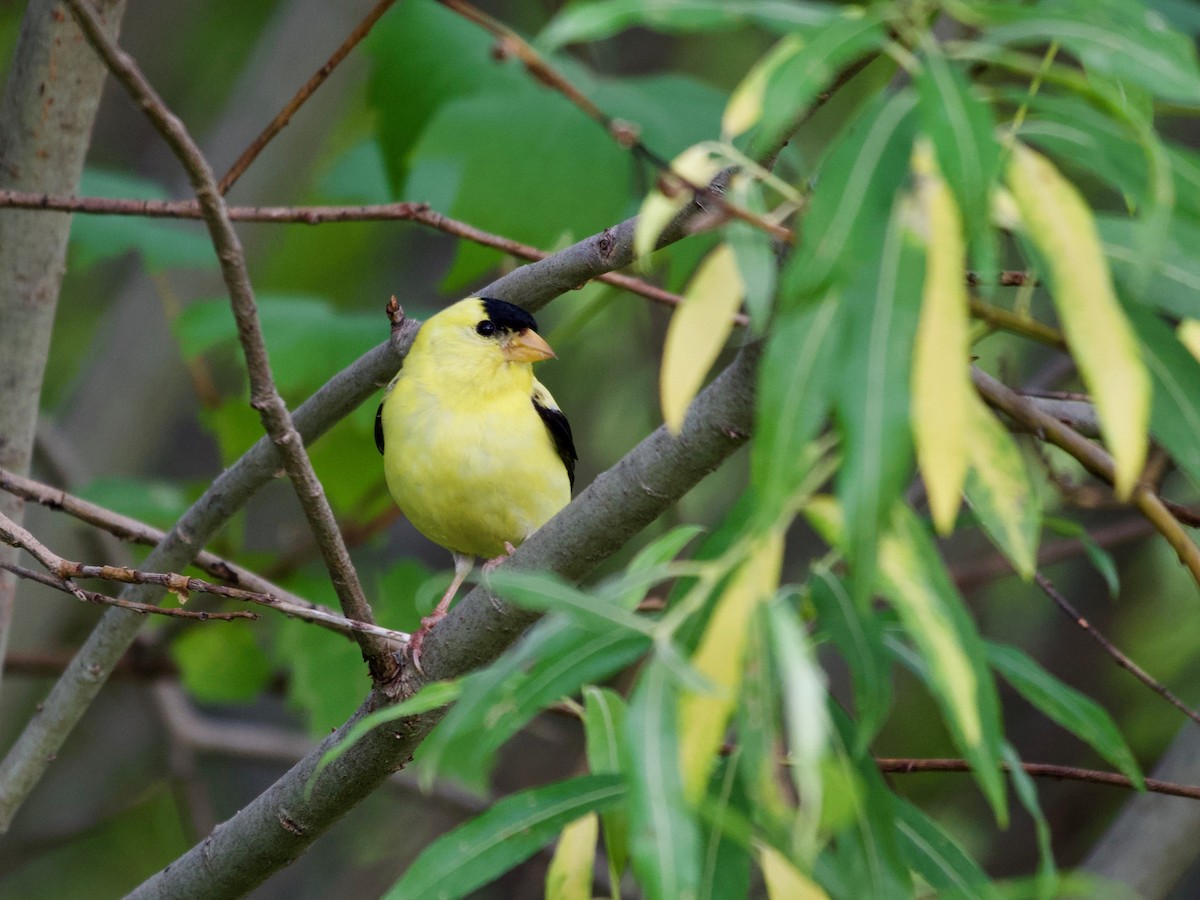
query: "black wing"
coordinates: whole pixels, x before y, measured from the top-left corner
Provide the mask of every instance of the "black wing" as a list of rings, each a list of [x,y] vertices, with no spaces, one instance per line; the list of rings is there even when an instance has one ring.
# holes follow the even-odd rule
[[[385,444],[382,418],[384,401],[381,401],[376,414],[374,428],[374,436],[376,445],[380,454],[384,453]]]
[[[540,394],[536,391],[532,398],[533,406],[543,421],[554,442],[557,451],[567,471],[570,485],[573,489],[575,477],[575,467],[577,456],[569,423],[566,417],[559,409],[546,406],[541,401]]]

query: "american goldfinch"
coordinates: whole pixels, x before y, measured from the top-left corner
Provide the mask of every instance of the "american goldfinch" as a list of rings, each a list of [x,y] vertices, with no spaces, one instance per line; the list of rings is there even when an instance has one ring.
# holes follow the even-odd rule
[[[532,363],[555,356],[529,313],[505,301],[471,296],[439,312],[423,323],[397,376],[393,379],[376,415],[375,436],[390,493],[412,524],[427,538],[452,551],[455,573],[449,588],[409,645],[410,658],[419,670],[421,641],[442,617],[479,556],[496,564],[570,501],[576,455],[569,423],[545,387],[533,377]]]

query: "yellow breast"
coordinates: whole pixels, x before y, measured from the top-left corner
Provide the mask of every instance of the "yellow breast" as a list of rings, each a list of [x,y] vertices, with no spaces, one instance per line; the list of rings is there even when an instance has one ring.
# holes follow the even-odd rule
[[[548,432],[532,403],[533,376],[530,367],[506,365],[465,379],[462,372],[424,365],[418,352],[416,361],[411,354],[384,403],[382,417],[385,442],[384,467],[389,491],[412,524],[429,539],[453,551],[485,558],[503,555],[505,541],[517,546],[571,500],[568,474]]]

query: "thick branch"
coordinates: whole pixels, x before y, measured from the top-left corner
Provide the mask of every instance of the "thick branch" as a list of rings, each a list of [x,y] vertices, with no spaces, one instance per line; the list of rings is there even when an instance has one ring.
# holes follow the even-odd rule
[[[406,761],[440,718],[440,712],[418,715],[377,729],[352,747],[314,778],[313,774],[325,751],[339,741],[360,717],[389,701],[376,689],[352,719],[268,789],[191,851],[142,885],[130,896],[145,898],[189,897],[201,891],[208,897],[240,896],[292,861],[326,829]],[[507,564],[553,571],[578,580],[674,503],[746,441],[751,426],[755,353],[746,351],[694,402],[678,439],[659,428],[522,545]],[[494,660],[537,616],[493,599],[483,588],[475,588],[428,637],[421,661],[431,681],[453,677]],[[406,694],[419,689],[418,681],[405,681]]]
[[[212,169],[181,121],[172,114],[133,61],[109,36],[88,0],[67,0],[93,47],[167,142],[187,172],[209,230],[232,306],[250,380],[252,406],[259,412],[264,428],[281,452],[282,461],[318,543],[332,583],[347,618],[374,625],[373,616],[332,511],[291,416],[275,385],[240,240],[227,214]],[[356,636],[373,677],[386,682],[394,673],[395,663],[385,642],[374,635],[356,631]]]
[[[26,7],[0,105],[0,188],[65,194],[77,190],[104,81],[105,69],[93,55],[82,51],[82,35],[55,0],[30,0]],[[38,217],[12,210],[0,210],[0,425],[0,466],[22,473],[29,469],[42,385],[63,273],[70,219]],[[6,652],[16,585],[10,574],[0,572],[0,661]],[[126,0],[100,0],[105,30],[117,31]],[[0,497],[0,511],[20,522],[23,505],[10,497]],[[15,560],[14,552],[0,547],[0,559]]]

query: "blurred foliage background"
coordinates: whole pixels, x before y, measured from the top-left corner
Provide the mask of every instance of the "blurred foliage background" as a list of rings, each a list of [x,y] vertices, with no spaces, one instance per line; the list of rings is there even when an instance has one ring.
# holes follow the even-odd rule
[[[317,737],[343,722],[369,684],[355,644],[321,629],[268,615],[254,623],[147,623],[139,647],[88,714],[0,847],[0,895],[114,897],[166,864],[273,781]],[[564,99],[532,81],[515,62],[490,60],[490,37],[430,1],[406,0],[393,9],[231,191],[233,205],[420,202],[485,229],[547,249],[559,248],[635,214],[657,173],[622,149]],[[45,392],[35,474],[118,511],[166,528],[260,433],[210,243],[200,223],[76,216]],[[351,224],[241,226],[278,384],[293,406],[388,333],[382,306],[391,294],[421,319],[516,263],[493,251],[400,221]],[[255,3],[131,0],[120,40],[197,137],[220,172],[371,6],[288,0]],[[308,854],[258,891],[261,897],[376,896],[392,884],[423,845],[497,795],[583,770],[580,723],[550,711],[504,746],[489,784],[466,789],[467,771],[423,794],[407,775],[354,810]],[[645,144],[667,158],[716,133],[728,94],[778,38],[777,30],[715,14],[711,29],[629,28],[554,53],[555,63],[608,114],[640,123]],[[1060,503],[1104,546],[1044,568],[1094,624],[1192,706],[1200,702],[1194,590],[1186,572],[1130,511],[1082,485],[1062,498],[1047,484],[1046,507]],[[584,486],[662,421],[655,397],[668,310],[595,282],[554,303],[538,317],[559,358],[540,372],[573,422]],[[1182,721],[1119,668],[1029,585],[1013,577],[975,529],[944,542],[944,555],[985,635],[1020,647],[1110,710],[1142,765],[1152,766]],[[375,405],[366,404],[313,446],[313,461],[345,530],[381,624],[413,629],[446,583],[445,554],[396,517],[371,435]],[[279,481],[259,495],[211,547],[313,600],[337,605],[289,487]],[[0,736],[13,736],[99,613],[25,584],[0,709]],[[1016,804],[1010,827],[1000,831],[968,775],[896,776],[894,787],[940,822],[997,878],[1027,876],[1039,866],[1035,824]],[[186,185],[173,158],[123,93],[109,84],[80,194],[137,198],[185,196]],[[1078,864],[1125,798],[1121,791],[1075,783],[1041,782],[1038,789],[1060,867]],[[882,757],[955,756],[936,707],[917,678],[897,665],[893,711],[872,749]],[[1105,767],[1094,752],[1002,687],[1006,735],[1026,760]],[[746,488],[744,452],[693,492],[643,538],[685,521],[715,529]],[[29,509],[30,528],[71,559],[137,563],[140,551],[102,540],[41,509]],[[977,347],[984,365],[1013,384],[1046,378],[1051,352],[998,333]],[[802,172],[842,123],[836,100],[815,116],[779,162],[784,173]],[[701,235],[658,254],[647,276],[679,291],[716,238]],[[560,9],[557,3],[495,2],[480,5],[529,36],[541,34]],[[539,896],[548,856],[542,854],[478,896]],[[800,523],[789,534],[783,581],[802,580],[821,543]],[[0,2],[0,70],[7,69],[24,5]],[[1200,21],[1187,3],[1154,3],[1194,36]],[[834,696],[850,697],[848,673],[832,652],[826,661]],[[1195,120],[1179,118],[1159,126],[1177,142],[1196,145]],[[1111,191],[1084,173],[1097,204],[1112,203]],[[1023,298],[1039,313],[1049,308],[1038,290]],[[1058,460],[1065,482],[1082,482],[1078,470]],[[1179,478],[1172,495],[1191,500],[1191,489]],[[1178,896],[1200,890],[1197,870]],[[617,572],[636,546],[603,569]]]

